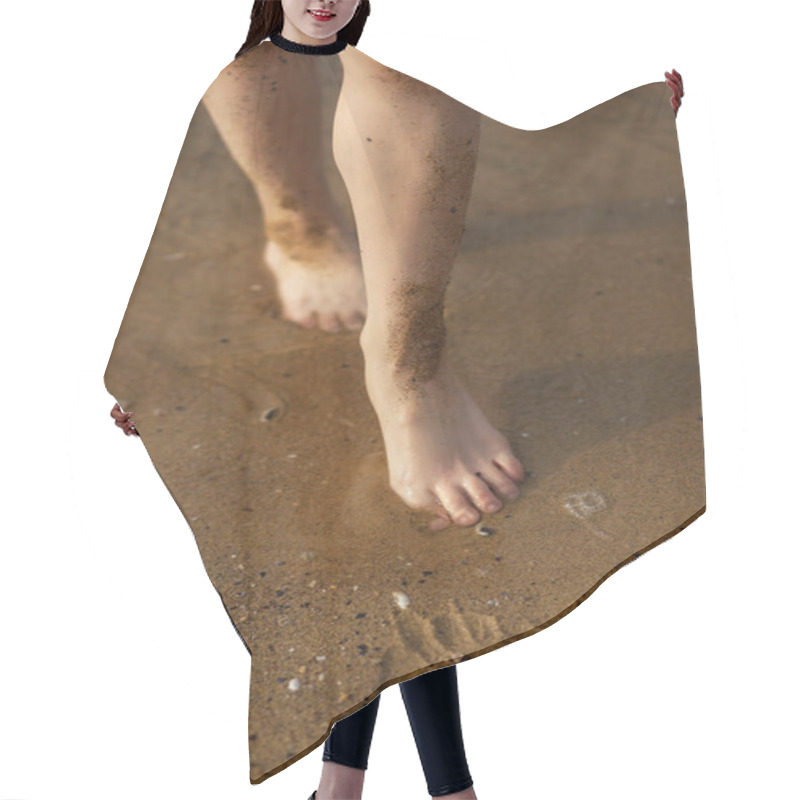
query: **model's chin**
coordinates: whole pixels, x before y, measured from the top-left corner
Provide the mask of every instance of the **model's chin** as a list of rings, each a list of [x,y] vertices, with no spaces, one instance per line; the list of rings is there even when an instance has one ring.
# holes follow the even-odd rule
[[[326,39],[332,36],[337,36],[341,28],[332,28],[323,32],[319,28],[318,26],[310,26],[310,28],[300,29],[306,35],[319,41]]]

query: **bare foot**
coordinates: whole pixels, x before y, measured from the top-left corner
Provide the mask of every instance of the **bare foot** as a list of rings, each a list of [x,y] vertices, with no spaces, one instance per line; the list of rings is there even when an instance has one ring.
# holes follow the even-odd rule
[[[518,486],[525,478],[525,468],[512,452],[508,439],[494,428],[447,364],[444,355],[434,376],[420,382],[393,366],[385,348],[370,342],[368,336],[362,331],[361,342],[366,361],[365,382],[369,397],[379,419],[388,461],[390,486],[411,508],[428,510],[438,516],[429,527],[438,532],[453,523],[462,526],[477,524],[482,512],[491,513],[501,510],[503,504],[500,498],[512,499],[520,495]]]
[[[363,326],[367,308],[367,302],[363,276],[358,257],[344,248],[331,248],[327,250],[296,252],[294,248],[285,248],[271,238],[264,249],[264,262],[276,280],[283,318],[307,328],[318,327],[326,331],[357,330]]]

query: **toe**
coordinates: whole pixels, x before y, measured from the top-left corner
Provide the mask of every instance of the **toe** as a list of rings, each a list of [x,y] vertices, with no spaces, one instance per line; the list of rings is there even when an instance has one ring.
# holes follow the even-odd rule
[[[437,497],[433,492],[425,492],[425,499],[421,499],[415,505],[412,500],[411,507],[430,512],[435,518],[431,521],[429,526],[432,531],[440,531],[445,529],[452,524],[452,519]]]
[[[294,314],[288,313],[284,315],[284,318],[304,328],[309,329],[313,328],[317,326],[317,318],[318,316],[316,311]]]
[[[319,327],[323,330],[330,332],[339,332],[342,328],[340,321],[336,314],[319,314]]]
[[[517,482],[523,481],[525,477],[525,469],[522,463],[514,455],[509,449],[496,456],[493,460],[494,464],[504,471],[510,478]]]
[[[448,515],[444,514],[436,517],[430,524],[430,529],[433,531],[440,531],[444,530],[452,524],[452,520],[450,519]]]
[[[463,526],[468,526],[477,523],[480,518],[480,512],[473,506],[464,492],[459,486],[449,485],[438,489],[437,494],[444,508],[447,512],[454,523]]]
[[[348,330],[360,330],[363,326],[364,316],[357,312],[343,317],[343,323]]]
[[[519,496],[520,491],[515,482],[499,467],[493,463],[485,467],[480,474],[483,479],[498,493],[504,498],[509,499],[513,499]]]
[[[492,491],[487,483],[483,478],[482,473],[477,473],[474,475],[467,475],[464,481],[464,488],[471,498],[475,506],[485,513],[493,513],[499,511],[502,507],[502,503]]]

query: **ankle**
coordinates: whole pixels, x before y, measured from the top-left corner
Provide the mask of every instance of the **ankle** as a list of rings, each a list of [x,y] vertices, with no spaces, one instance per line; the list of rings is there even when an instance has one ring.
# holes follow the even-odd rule
[[[305,253],[327,251],[332,248],[344,251],[352,247],[352,242],[348,242],[337,220],[328,215],[302,213],[284,211],[264,218],[264,229],[267,240],[275,242],[282,248],[294,251],[301,250]]]
[[[379,317],[368,309],[366,320],[359,334],[359,343],[368,370],[380,369],[410,380],[423,383],[435,377],[446,361],[445,329],[437,329],[432,335],[424,330],[401,332],[396,329],[396,325],[385,317]]]
[[[331,761],[324,761],[321,779],[315,800],[360,800],[366,771],[347,766]]]

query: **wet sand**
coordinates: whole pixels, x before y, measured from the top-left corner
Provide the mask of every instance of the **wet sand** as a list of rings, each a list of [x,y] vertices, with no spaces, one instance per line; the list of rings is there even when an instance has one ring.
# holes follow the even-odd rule
[[[332,722],[357,710],[393,683],[491,651],[542,630],[572,610],[617,569],[684,528],[705,509],[702,423],[686,210],[674,119],[665,83],[644,85],[546,131],[519,131],[484,117],[480,150],[467,224],[445,303],[449,357],[470,392],[530,471],[520,498],[474,527],[429,531],[430,514],[410,510],[391,492],[378,422],[366,395],[358,333],[308,331],[281,320],[274,284],[261,263],[264,237],[256,195],[227,152],[202,103],[194,116],[106,374],[106,386],[126,411],[133,411],[144,445],[195,535],[206,570],[252,657],[249,738],[252,784],[263,781],[323,743]],[[346,192],[332,164],[328,177],[349,214]]]

